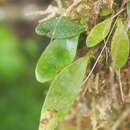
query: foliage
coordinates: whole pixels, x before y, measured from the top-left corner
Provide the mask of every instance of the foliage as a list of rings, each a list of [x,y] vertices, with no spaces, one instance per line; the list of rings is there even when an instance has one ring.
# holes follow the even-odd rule
[[[92,47],[96,45],[101,42],[101,41],[105,39],[105,38],[108,34],[109,33],[112,21],[112,18],[110,18],[96,25],[91,31],[87,38],[86,43],[88,47]]]
[[[101,10],[100,15],[101,16],[107,16],[111,14],[112,14],[112,10],[104,8],[104,9]]]
[[[68,66],[64,69],[57,75],[52,83],[51,83],[49,91],[44,104],[42,111],[40,127],[44,129],[44,128],[48,130],[53,130],[56,126],[57,122],[59,119],[61,120],[69,110],[73,102],[80,90],[80,87],[82,83],[82,81],[84,77],[85,71],[89,57],[90,56],[86,56],[86,57],[81,58],[77,60]],[[48,120],[48,122],[47,124],[41,121],[43,121],[44,120]],[[54,113],[51,113],[49,110],[53,111]],[[50,118],[48,117],[52,114],[52,115]]]
[[[36,68],[36,74],[37,80],[41,82],[45,82],[53,79],[59,71],[60,71],[66,66],[72,62],[75,57],[77,48],[78,40],[78,38],[79,36],[76,37],[68,39],[57,39],[52,41],[48,46],[46,50],[45,50],[40,58]]]
[[[53,38],[70,38],[78,35],[82,32],[84,31],[82,26],[76,23],[72,20],[70,18],[62,17],[60,18],[52,18],[41,23],[36,27],[36,33],[40,35],[46,35]]]
[[[120,68],[127,62],[129,54],[129,40],[127,32],[124,30],[124,25],[123,27],[122,21],[119,20],[118,23],[118,25],[112,40],[111,49],[111,53],[114,65],[118,68]]]
[[[1,115],[0,122],[0,129],[5,130],[11,129],[12,130],[36,130],[38,125],[40,108],[42,107],[42,101],[45,95],[45,93],[47,89],[47,87],[43,89],[40,84],[39,84],[35,81],[34,74],[35,63],[40,53],[40,50],[44,48],[42,43],[40,43],[40,39],[37,39],[33,36],[32,35],[26,39],[26,38],[22,39],[15,34],[11,27],[11,24],[0,23],[0,117]],[[49,85],[45,84],[44,87]],[[42,37],[42,41],[44,40]]]
[[[125,66],[128,61],[129,55],[129,38],[127,33],[128,31],[130,19],[129,12],[129,1],[127,7],[127,11],[121,10],[115,14],[115,11],[105,12],[98,20],[98,15],[100,14],[100,10],[107,6],[108,10],[112,10],[113,1],[105,1],[104,3],[99,1],[97,3],[93,1],[89,3],[89,2],[84,6],[86,2],[82,1],[76,1],[66,10],[65,15],[58,18],[51,18],[40,23],[38,25],[36,28],[36,33],[39,35],[45,35],[51,38],[51,42],[47,48],[43,53],[37,65],[36,70],[36,76],[38,81],[43,82],[52,80],[41,114],[40,126],[39,130],[54,130],[58,124],[65,116],[74,102],[79,92],[81,94],[79,100],[86,96],[88,93],[88,97],[93,99],[88,104],[92,102],[90,105],[92,114],[90,113],[91,126],[89,127],[93,130],[97,130],[99,128],[105,128],[105,123],[100,124],[100,118],[102,121],[104,117],[103,112],[105,113],[108,109],[104,104],[99,102],[95,97],[101,97],[101,102],[103,98],[107,100],[105,101],[112,102],[104,96],[108,96],[106,92],[104,86],[120,86],[121,96],[122,100],[124,101],[122,86],[120,75],[120,70]],[[93,10],[88,11],[88,15],[82,14],[83,15],[78,15],[82,9],[86,10],[86,6],[90,6]],[[84,35],[86,38],[80,45],[82,49],[77,48],[78,38],[79,42]],[[105,78],[104,73],[107,75],[108,71],[112,80],[107,82]],[[90,59],[90,65],[91,66],[87,67],[89,57],[94,57],[95,65]],[[81,53],[82,58],[79,58],[80,53],[76,58],[80,59],[74,60],[77,50],[78,54],[85,50],[82,55]],[[99,62],[103,62],[101,64],[106,64],[99,67],[99,71],[95,70],[96,66]],[[90,24],[90,17],[92,18],[92,22],[99,21],[92,28],[92,24]],[[122,13],[121,17],[123,22],[116,17]],[[88,75],[84,81],[84,76],[86,72],[86,67]],[[110,123],[107,129],[118,127],[116,126],[112,127]],[[94,83],[89,79],[90,78],[94,79]],[[86,42],[86,46],[83,45],[84,41]],[[103,53],[106,48],[106,54]],[[111,109],[114,107],[111,103]],[[127,18],[123,17],[127,14]],[[90,85],[87,81],[89,80],[90,80]],[[104,88],[100,88],[100,85],[104,87]],[[96,95],[92,95],[91,91],[92,92]],[[80,6],[84,8],[79,9]],[[117,1],[116,5],[119,6]],[[124,6],[125,2],[121,5]],[[81,90],[81,86],[84,86]],[[88,55],[91,53],[92,56]],[[83,22],[84,20],[83,24],[79,24]],[[66,50],[64,52],[63,48]],[[107,61],[104,63],[105,59]],[[117,28],[115,29],[116,24]],[[103,105],[103,108],[100,106]],[[89,13],[91,14],[89,17]],[[83,55],[87,55],[87,57]],[[102,79],[102,75],[104,76]]]

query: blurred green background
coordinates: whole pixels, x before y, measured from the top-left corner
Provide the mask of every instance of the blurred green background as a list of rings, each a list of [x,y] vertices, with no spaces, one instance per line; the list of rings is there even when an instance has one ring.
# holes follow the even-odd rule
[[[29,16],[27,17],[23,14],[29,11],[34,11],[38,9],[45,9],[48,5],[50,1],[46,0],[0,0],[0,130],[38,130],[38,125],[40,114],[41,108],[48,88],[48,84],[41,84],[36,81],[35,76],[35,67],[38,59],[41,54],[47,45],[50,40],[45,37],[40,37],[36,35],[34,30],[38,20],[40,16]]]

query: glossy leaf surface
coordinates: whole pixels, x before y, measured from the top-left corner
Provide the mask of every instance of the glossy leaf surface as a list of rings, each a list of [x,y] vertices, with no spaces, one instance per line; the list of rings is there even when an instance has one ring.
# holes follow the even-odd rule
[[[42,110],[41,117],[40,130],[54,130],[57,124],[57,121],[61,120],[63,118],[70,108],[80,90],[81,85],[84,78],[85,73],[87,65],[89,58],[89,56],[87,56],[77,60],[68,66],[56,76],[54,80],[51,85],[48,93]],[[48,118],[46,117],[50,117],[47,121],[47,123],[41,122],[44,121],[46,119]]]
[[[103,40],[105,39],[105,38],[108,34],[110,30],[112,21],[112,18],[110,18],[98,24],[92,29],[87,38],[86,43],[88,47],[92,47],[97,45],[98,44]]]
[[[36,27],[36,33],[40,35],[46,35],[53,38],[68,38],[78,35],[82,32],[85,30],[83,30],[81,25],[76,23],[76,22],[68,18],[64,17],[61,18],[52,18],[41,23]]]
[[[75,57],[77,48],[78,40],[79,37],[78,36],[70,39],[57,39],[51,42],[41,56],[37,64],[36,69],[36,77],[39,82],[45,82],[53,79],[59,71],[63,70],[62,69],[73,61]]]
[[[123,67],[123,65],[127,62],[129,54],[129,40],[128,35],[124,28],[124,24],[123,26],[122,22],[118,21],[118,25],[112,40],[111,49],[112,61],[113,59],[114,65],[117,67],[115,68],[119,68]]]

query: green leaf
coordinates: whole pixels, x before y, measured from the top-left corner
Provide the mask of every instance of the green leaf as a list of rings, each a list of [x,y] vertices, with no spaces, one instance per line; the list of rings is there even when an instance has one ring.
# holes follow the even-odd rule
[[[130,0],[127,4],[127,13],[130,14]]]
[[[110,30],[112,21],[112,18],[108,18],[110,19],[105,20],[102,22],[96,25],[91,31],[87,38],[86,43],[88,47],[92,47],[96,45],[101,42],[101,41],[105,39],[105,38],[108,34]]]
[[[57,39],[51,42],[45,51],[44,51],[39,60],[36,67],[36,77],[39,82],[44,82],[52,80],[56,75],[58,72],[62,70],[62,69],[73,61],[75,57],[77,48],[78,40],[79,37],[78,36],[70,39]]]
[[[103,8],[102,10],[101,8],[100,15],[101,16],[107,16],[111,14],[112,14],[112,10],[107,8]]]
[[[69,110],[79,92],[80,92],[80,88],[85,74],[88,61],[89,60],[89,56],[85,56],[85,57],[79,59],[74,62],[68,66],[56,76],[54,80],[51,85],[43,106],[41,114],[41,119],[40,128],[44,126],[44,130],[54,130],[57,125],[57,121],[58,121],[64,118],[65,115]],[[47,123],[44,123],[45,119],[47,119],[47,117],[51,117],[47,120]]]
[[[112,39],[111,50],[112,59],[114,64],[116,68],[120,68],[124,66],[122,65],[125,65],[126,61],[127,62],[129,54],[129,40],[127,32],[124,30],[124,26],[121,21],[118,20],[118,25],[116,30]]]
[[[41,23],[36,27],[36,33],[39,35],[47,35],[48,37],[57,38],[68,38],[73,37],[80,34],[80,33],[84,31],[82,28],[83,27],[79,24],[75,23],[76,22],[68,18],[64,17],[60,18],[52,18]]]

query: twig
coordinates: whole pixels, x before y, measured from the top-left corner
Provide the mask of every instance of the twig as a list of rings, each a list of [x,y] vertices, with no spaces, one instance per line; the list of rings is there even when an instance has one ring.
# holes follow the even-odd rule
[[[61,0],[55,0],[60,10],[61,8],[62,10],[63,5],[62,7],[62,3]]]
[[[122,122],[127,118],[128,115],[129,117],[130,111],[129,105],[128,107],[122,114],[114,124],[112,128],[112,130],[117,130],[117,129]]]
[[[73,4],[68,7],[64,15],[65,16],[67,16],[69,12],[70,13],[71,12],[73,8],[77,7],[82,1],[83,0],[78,0],[74,2],[73,3]]]
[[[128,30],[130,26],[130,14],[128,14],[127,19],[125,23],[125,31],[129,31]]]
[[[87,81],[93,72],[102,54],[105,49],[111,35],[114,29],[117,22],[117,19],[116,19],[111,30],[111,31],[108,36],[101,51],[96,61],[95,62],[95,63],[92,68],[90,72],[86,78],[83,82],[82,85],[84,85]],[[84,96],[87,90],[87,87],[86,87],[83,92],[83,96]],[[120,13],[118,11],[118,16],[122,11],[125,11],[123,10],[121,11],[120,12]],[[117,17],[117,14],[113,17],[113,19],[116,15]]]
[[[109,55],[108,57],[108,55],[109,51],[107,47],[106,46],[105,50],[106,62],[107,64],[108,62]],[[105,44],[105,39],[104,42]]]
[[[114,18],[116,17],[125,10],[127,9],[125,8],[123,8],[120,10],[113,16],[111,17]]]
[[[111,35],[114,29],[117,22],[117,19],[116,19],[111,30],[111,31],[108,36],[101,51],[94,65],[93,66],[93,67],[90,72],[86,78],[83,82],[82,85],[84,85],[87,81],[95,68],[104,50],[105,49]],[[124,8],[122,9],[113,16],[112,19],[119,15],[121,13],[126,9]],[[85,90],[85,92],[86,92],[86,91]]]
[[[116,87],[114,83],[114,79],[115,75],[114,66],[113,61],[110,67],[109,66],[110,73],[110,77],[109,81],[110,79],[111,92],[111,98],[115,100],[116,100],[117,96],[116,98],[115,88],[116,90],[115,86]]]
[[[121,8],[124,7],[125,3],[126,5],[127,0],[123,0],[121,6]]]
[[[124,103],[124,97],[123,88],[121,80],[120,69],[117,71],[117,73],[119,84],[121,95],[122,100]]]
[[[33,12],[25,13],[25,16],[33,16],[44,15],[48,13],[48,12],[41,10],[40,10]]]
[[[80,4],[81,0],[76,1],[78,2],[74,2],[71,6],[70,5],[66,11],[67,12],[59,17],[55,26],[55,28],[53,32],[52,37],[50,41],[54,40],[53,39],[53,37],[56,31],[56,29],[58,25],[62,18],[62,17],[66,16],[68,12],[69,12],[75,7],[79,4]]]
[[[117,19],[116,19],[109,34],[107,38],[101,51],[96,61],[95,62],[95,63],[92,68],[85,80],[82,82],[82,86],[86,83],[93,72],[102,54],[106,47],[112,33],[116,25],[117,21]],[[112,19],[114,19],[116,17],[126,9],[124,8],[122,9],[113,16]],[[83,88],[82,96],[84,96],[87,90],[87,87]]]

